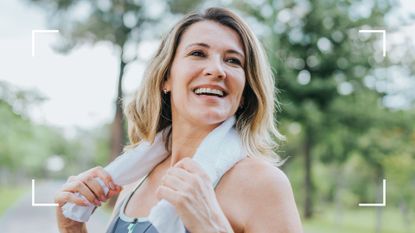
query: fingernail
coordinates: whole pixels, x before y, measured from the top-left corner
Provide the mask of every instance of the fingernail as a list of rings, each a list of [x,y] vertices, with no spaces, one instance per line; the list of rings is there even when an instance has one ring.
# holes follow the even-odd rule
[[[111,182],[108,184],[110,185],[110,189],[114,190],[115,188],[114,184]]]
[[[103,195],[100,196],[101,200],[101,201],[105,201],[106,199],[107,198]]]
[[[89,201],[85,200],[83,200],[83,203],[88,206],[89,205],[90,205]]]
[[[100,201],[96,199],[95,198],[94,203],[99,206],[100,206]]]

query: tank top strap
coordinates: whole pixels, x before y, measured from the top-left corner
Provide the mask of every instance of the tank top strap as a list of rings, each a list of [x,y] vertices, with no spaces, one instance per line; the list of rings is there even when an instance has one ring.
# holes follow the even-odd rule
[[[138,183],[134,189],[127,195],[125,197],[117,207],[116,207],[114,216],[111,221],[107,228],[107,229],[106,233],[112,233],[113,231],[118,218],[119,218],[121,210],[122,211],[124,211],[125,205],[130,199],[134,192],[139,188],[146,178],[147,178],[148,174],[142,178]]]

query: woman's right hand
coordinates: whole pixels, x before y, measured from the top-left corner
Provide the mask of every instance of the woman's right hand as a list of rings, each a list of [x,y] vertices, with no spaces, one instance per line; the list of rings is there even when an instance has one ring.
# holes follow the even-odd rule
[[[55,202],[59,205],[56,212],[58,224],[60,230],[71,228],[75,228],[80,229],[84,228],[84,224],[67,218],[63,215],[61,207],[68,202],[78,205],[85,206],[92,204],[96,206],[101,206],[101,203],[106,201],[121,191],[121,186],[115,185],[111,177],[103,168],[98,166],[82,173],[77,176],[70,176],[67,181],[55,195]],[[99,177],[108,188],[109,192],[105,196],[104,190],[95,178]],[[75,193],[79,193],[84,196],[87,200],[78,197]]]

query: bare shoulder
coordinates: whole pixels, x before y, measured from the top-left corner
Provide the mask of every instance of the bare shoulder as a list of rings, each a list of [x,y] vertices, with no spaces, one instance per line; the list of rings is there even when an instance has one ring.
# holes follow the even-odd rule
[[[291,192],[291,186],[289,180],[283,171],[277,167],[266,161],[259,158],[255,158],[249,157],[242,160],[235,165],[227,174],[229,181],[228,185],[241,188],[245,194],[259,195],[263,195],[271,191],[275,192],[273,194],[279,194],[286,192]]]
[[[243,179],[250,177],[254,177],[257,182],[250,184],[244,184],[248,186],[254,185],[258,188],[262,189],[263,188],[269,189],[270,186],[276,188],[277,186],[281,188],[289,188],[286,186],[290,186],[290,183],[287,177],[283,171],[277,167],[271,164],[271,163],[259,158],[254,158],[248,157],[237,163],[233,169],[239,173],[240,173],[242,180],[238,180],[243,183]]]
[[[233,197],[227,200],[234,203],[234,208],[238,208],[242,212],[238,217],[243,226],[245,232],[285,232],[287,233],[302,232],[300,219],[295,202],[294,197],[289,179],[281,169],[262,159],[249,157],[237,163],[224,177],[223,189],[227,190],[227,194]]]

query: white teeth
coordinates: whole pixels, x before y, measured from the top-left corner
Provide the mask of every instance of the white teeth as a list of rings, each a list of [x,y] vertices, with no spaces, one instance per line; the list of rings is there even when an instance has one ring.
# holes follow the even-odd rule
[[[213,94],[218,95],[222,97],[224,96],[224,95],[223,91],[217,89],[205,88],[198,88],[193,91],[197,94]]]

